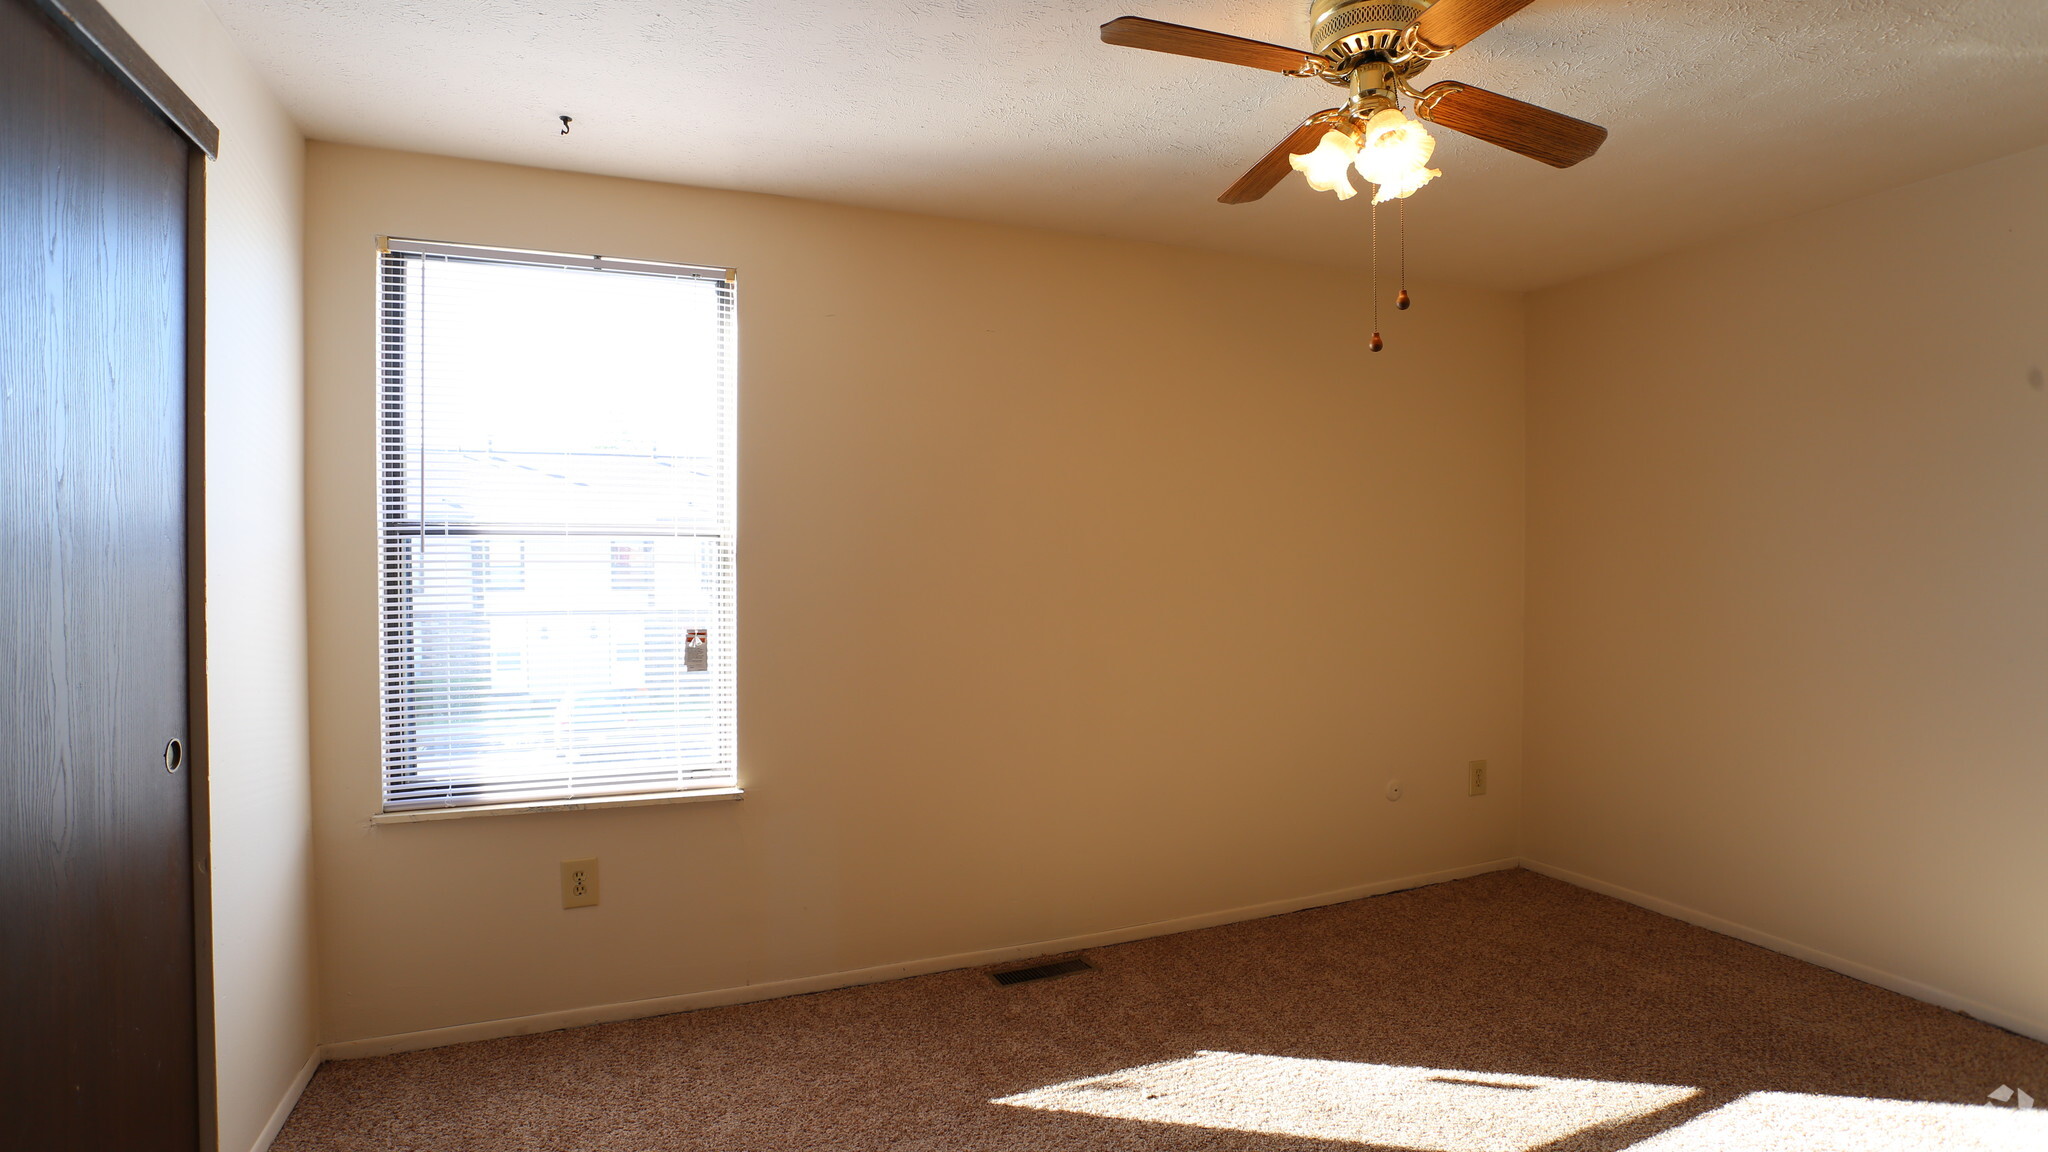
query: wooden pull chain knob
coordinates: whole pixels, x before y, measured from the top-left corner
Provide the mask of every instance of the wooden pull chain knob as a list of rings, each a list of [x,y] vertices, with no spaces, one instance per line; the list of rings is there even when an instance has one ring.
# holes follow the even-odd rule
[[[1397,299],[1397,308],[1401,310],[1406,310],[1411,307],[1411,302],[1408,291],[1404,288],[1399,293]]]
[[[1380,333],[1374,332],[1369,343],[1369,350],[1376,353],[1383,349],[1384,343]]]

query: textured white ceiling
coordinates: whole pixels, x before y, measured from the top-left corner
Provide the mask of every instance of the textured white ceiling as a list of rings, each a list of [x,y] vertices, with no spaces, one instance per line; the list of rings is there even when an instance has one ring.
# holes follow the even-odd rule
[[[1097,25],[1127,13],[1303,46],[1308,0],[210,0],[313,138],[1353,265],[1366,253],[1366,198],[1341,204],[1293,179],[1254,205],[1222,206],[1213,199],[1305,114],[1333,103],[1338,89],[1313,81],[1100,44]],[[1600,156],[1562,172],[1441,130],[1440,180],[1409,201],[1412,266],[1417,278],[1521,289],[1545,285],[2048,142],[2048,0],[1539,0],[1427,75],[1472,82],[1609,126],[1613,134]],[[572,135],[558,135],[559,113],[576,117]]]

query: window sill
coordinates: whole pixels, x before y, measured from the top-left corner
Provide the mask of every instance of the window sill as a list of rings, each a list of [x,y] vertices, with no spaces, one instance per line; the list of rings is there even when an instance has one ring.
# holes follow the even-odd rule
[[[374,814],[369,818],[372,825],[415,823],[486,816],[625,808],[735,800],[744,797],[744,788],[726,787],[679,792],[505,804],[415,810]]]

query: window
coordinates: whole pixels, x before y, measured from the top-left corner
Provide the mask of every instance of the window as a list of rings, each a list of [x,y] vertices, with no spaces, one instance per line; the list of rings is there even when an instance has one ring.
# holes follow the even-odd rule
[[[383,805],[386,812],[667,794],[736,785],[734,542],[734,282],[728,270],[391,240],[386,241],[380,269],[380,494]]]

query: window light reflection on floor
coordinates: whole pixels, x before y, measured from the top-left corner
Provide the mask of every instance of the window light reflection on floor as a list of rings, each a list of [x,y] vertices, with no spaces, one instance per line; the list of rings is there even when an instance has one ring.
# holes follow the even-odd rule
[[[1698,1088],[1204,1051],[1189,1057],[1056,1084],[994,1100],[994,1104],[1128,1120],[1438,1152],[1530,1152],[1591,1128],[1618,1126],[1696,1098]],[[1630,1152],[1756,1152],[1767,1149],[1807,1152],[1923,1152],[1928,1149],[2010,1152],[2048,1149],[2048,1111],[1756,1091],[1633,1144]]]
[[[1963,1105],[1757,1091],[1632,1146],[1629,1152],[1723,1152],[1735,1149],[1796,1149],[1807,1152],[2039,1152],[2048,1149],[2048,1111],[2027,1111],[1992,1105]]]
[[[1205,1051],[1187,1058],[1049,1086],[992,1101],[1000,1104],[1115,1118],[1443,1152],[1522,1152],[1597,1125],[1612,1125],[1677,1104],[1698,1094],[1696,1088],[1488,1073]]]

